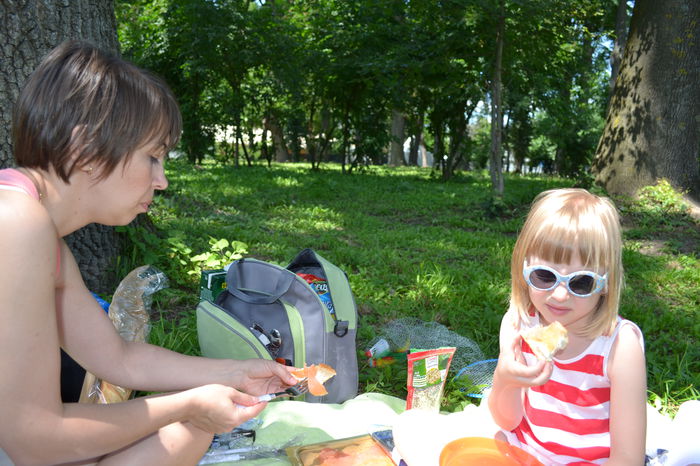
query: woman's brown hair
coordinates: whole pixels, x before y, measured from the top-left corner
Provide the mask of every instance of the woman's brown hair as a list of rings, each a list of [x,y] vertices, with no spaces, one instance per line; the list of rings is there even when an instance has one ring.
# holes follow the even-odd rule
[[[178,142],[182,126],[181,116],[175,98],[166,84],[156,76],[114,55],[107,53],[88,43],[79,41],[67,41],[51,51],[31,75],[20,93],[13,113],[13,151],[18,166],[48,170],[52,168],[61,179],[68,183],[71,174],[76,168],[96,166],[100,179],[108,176],[120,162],[128,159],[135,149],[154,141],[161,143],[166,152]]]

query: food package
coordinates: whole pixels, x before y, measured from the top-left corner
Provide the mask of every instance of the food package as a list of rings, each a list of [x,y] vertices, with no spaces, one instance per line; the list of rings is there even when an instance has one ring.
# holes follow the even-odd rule
[[[293,466],[328,466],[335,465],[358,466],[395,466],[394,462],[370,435],[366,434],[361,436],[324,442],[303,446],[291,447],[286,449],[289,460]]]
[[[439,411],[441,400],[451,361],[455,352],[455,346],[435,349],[425,350],[412,350],[407,357],[408,366],[407,379],[407,386],[408,394],[406,402],[406,410],[415,409],[413,408],[435,411]]]

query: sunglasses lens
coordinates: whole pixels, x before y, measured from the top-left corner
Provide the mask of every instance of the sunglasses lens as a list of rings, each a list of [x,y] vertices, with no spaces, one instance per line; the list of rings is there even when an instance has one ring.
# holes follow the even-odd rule
[[[577,294],[584,295],[591,293],[595,286],[595,282],[594,278],[588,275],[579,275],[572,278],[569,282],[569,287],[573,292]]]
[[[551,271],[544,269],[534,269],[530,274],[530,281],[535,288],[542,289],[549,289],[556,283],[557,279],[555,275]]]

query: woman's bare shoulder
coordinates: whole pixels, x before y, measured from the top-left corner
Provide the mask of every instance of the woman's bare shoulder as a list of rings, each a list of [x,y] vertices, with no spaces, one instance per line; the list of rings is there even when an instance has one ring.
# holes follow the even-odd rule
[[[8,260],[0,262],[3,268],[10,264],[15,264],[19,260],[31,262],[35,260],[46,260],[45,254],[51,250],[55,256],[58,234],[50,216],[47,211],[38,201],[24,194],[11,192],[1,192],[0,197],[0,224],[4,226],[0,230],[0,242],[4,252],[2,256]]]
[[[11,191],[4,191],[0,190],[0,222],[9,227],[28,229],[36,228],[41,229],[54,229],[51,219],[47,211],[41,203],[35,199],[23,193]],[[8,227],[2,231],[11,230]]]

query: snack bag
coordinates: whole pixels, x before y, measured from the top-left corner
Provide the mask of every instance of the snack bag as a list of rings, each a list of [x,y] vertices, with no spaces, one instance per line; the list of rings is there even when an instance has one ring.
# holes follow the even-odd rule
[[[439,411],[440,403],[450,364],[456,350],[455,346],[428,350],[412,350],[407,357],[408,366],[407,381],[408,396],[406,402],[406,410],[415,408],[427,410]]]
[[[332,317],[335,319],[335,310],[331,298],[327,280],[312,274],[298,273],[299,276],[304,279],[319,296],[322,302],[327,308]]]

